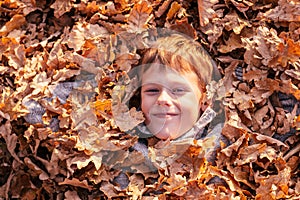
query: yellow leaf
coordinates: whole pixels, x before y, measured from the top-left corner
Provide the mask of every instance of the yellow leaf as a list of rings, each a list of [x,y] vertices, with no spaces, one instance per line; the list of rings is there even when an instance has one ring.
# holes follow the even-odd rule
[[[167,18],[165,19],[169,20],[172,19],[179,10],[180,10],[181,6],[179,3],[175,2],[173,2],[169,11],[167,15]]]
[[[112,103],[110,99],[105,99],[103,100],[98,100],[92,103],[91,107],[94,108],[95,112],[95,114],[98,116],[102,116],[100,115],[106,112],[111,112],[111,109]]]

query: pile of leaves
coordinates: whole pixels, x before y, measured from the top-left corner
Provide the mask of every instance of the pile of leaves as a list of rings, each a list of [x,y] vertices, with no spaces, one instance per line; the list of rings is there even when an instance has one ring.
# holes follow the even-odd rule
[[[0,2],[0,124],[0,198],[11,199],[110,199],[179,199],[298,199],[300,195],[299,159],[300,103],[300,2],[295,0],[224,0],[177,1],[173,0],[138,1],[132,0],[99,1],[57,0],[5,0]],[[147,47],[147,40],[156,35],[159,28],[173,29],[196,39],[217,62],[223,79],[209,89],[222,93],[227,118],[222,134],[230,140],[230,145],[222,144],[214,166],[201,157],[205,144],[191,144],[179,159],[155,171],[147,170],[143,153],[129,150],[137,141],[137,137],[127,131],[144,120],[141,114],[133,109],[129,110],[113,100],[123,98],[124,88],[117,85],[119,79],[125,76],[130,69],[139,62],[143,49]],[[152,159],[162,161],[162,157],[153,150]],[[131,169],[123,174],[121,166]],[[226,90],[219,90],[221,84]]]

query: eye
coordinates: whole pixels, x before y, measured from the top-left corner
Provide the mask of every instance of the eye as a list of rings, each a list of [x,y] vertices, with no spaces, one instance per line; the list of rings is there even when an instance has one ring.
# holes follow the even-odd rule
[[[157,89],[149,89],[144,92],[146,92],[153,93],[151,92],[155,93],[153,92],[159,92],[159,90]]]
[[[183,88],[175,88],[173,89],[172,90],[172,94],[176,95],[180,95],[186,93],[187,91],[187,89]]]
[[[161,91],[157,88],[146,88],[144,91],[145,94],[150,95],[155,95],[159,93]]]

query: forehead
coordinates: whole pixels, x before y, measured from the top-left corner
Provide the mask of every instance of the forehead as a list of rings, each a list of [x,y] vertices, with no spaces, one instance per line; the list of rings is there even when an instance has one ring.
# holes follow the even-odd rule
[[[179,72],[169,67],[161,65],[156,64],[152,64],[147,70],[143,72],[142,77],[142,83],[145,84],[150,84],[152,83],[164,85],[168,85],[183,84],[191,86],[198,86],[199,82],[199,80],[197,74],[191,71],[189,72]]]

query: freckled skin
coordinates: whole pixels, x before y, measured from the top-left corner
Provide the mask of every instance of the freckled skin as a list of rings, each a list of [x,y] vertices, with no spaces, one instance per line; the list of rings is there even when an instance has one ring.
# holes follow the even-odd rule
[[[203,94],[199,86],[199,77],[193,72],[179,73],[170,68],[162,69],[162,66],[156,67],[151,67],[142,75],[142,89],[141,98],[142,100],[141,107],[146,119],[145,122],[148,128],[157,138],[164,139],[176,139],[192,128],[199,117],[202,94]]]

